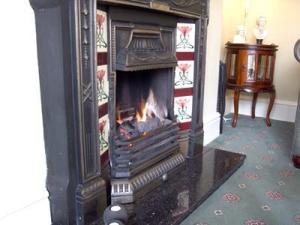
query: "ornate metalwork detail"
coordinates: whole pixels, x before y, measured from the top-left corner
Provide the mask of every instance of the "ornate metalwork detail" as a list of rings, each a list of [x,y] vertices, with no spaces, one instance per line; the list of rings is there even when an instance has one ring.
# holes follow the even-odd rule
[[[93,1],[87,0],[81,0],[78,15],[80,24],[79,37],[80,53],[81,64],[79,76],[80,97],[81,103],[80,111],[81,141],[81,154],[85,156],[81,162],[82,174],[82,183],[84,183],[88,180],[98,176],[97,172],[101,169],[98,162],[99,154],[97,150],[97,142],[98,138],[97,125],[98,121],[96,117],[90,119],[91,115],[96,115],[97,111],[97,101],[95,93],[96,91],[96,66],[95,61],[91,60],[94,56],[96,44],[94,32],[96,28],[94,25],[94,18],[96,14],[89,11],[92,7]]]
[[[166,68],[176,66],[177,62],[175,54],[175,50],[172,44],[172,39],[175,29],[172,29],[160,27],[155,27],[144,25],[132,25],[124,23],[117,23],[113,25],[112,39],[113,53],[112,52],[113,65],[116,65],[116,69],[126,71],[147,69]],[[118,45],[114,44],[118,41]]]
[[[111,179],[111,186],[112,202],[124,203],[128,203],[134,201],[134,196],[136,192],[146,185],[159,178],[186,161],[182,154],[179,153],[172,157],[158,164],[150,169],[131,179]]]
[[[89,49],[88,44],[89,46],[89,31],[90,33],[89,24],[89,19],[88,15],[89,15],[88,7],[87,3],[88,4],[86,0],[83,1],[83,6],[81,12],[82,16],[81,17],[82,38],[82,58],[84,63],[83,64],[85,67],[86,68],[88,67],[89,59]]]
[[[88,85],[82,84],[83,90],[83,103],[87,100],[93,101],[92,96],[93,93],[92,88],[92,84],[91,81]]]
[[[204,39],[205,35],[204,37],[205,27],[204,21],[205,20],[201,19],[201,23],[200,28],[201,26],[200,39],[200,46],[203,47],[204,45]]]
[[[199,0],[171,0],[171,2],[175,5],[179,7],[183,7],[186,8],[186,7],[190,7],[196,4],[199,4]]]

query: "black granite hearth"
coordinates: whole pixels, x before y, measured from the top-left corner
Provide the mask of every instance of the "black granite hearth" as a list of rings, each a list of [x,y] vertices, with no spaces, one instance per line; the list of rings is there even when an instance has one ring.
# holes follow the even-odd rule
[[[125,205],[130,215],[130,219],[127,225],[173,225],[178,224],[182,221],[197,207],[202,203],[218,188],[242,165],[246,157],[245,155],[230,152],[222,150],[205,148],[203,155],[200,155],[192,159],[188,159],[186,163],[176,171],[169,176],[167,181],[161,181],[161,185],[141,198],[137,200],[132,204]]]

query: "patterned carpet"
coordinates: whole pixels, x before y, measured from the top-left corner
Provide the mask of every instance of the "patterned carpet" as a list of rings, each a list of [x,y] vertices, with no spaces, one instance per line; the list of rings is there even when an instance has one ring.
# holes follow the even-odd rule
[[[237,128],[231,128],[229,121],[225,124],[224,133],[210,144],[209,146],[235,152],[240,152],[246,154],[247,158],[243,166],[224,184],[187,218],[181,225],[300,225],[300,171],[293,167],[289,158],[294,126],[293,123],[272,120],[272,127],[266,127],[264,119],[260,118],[252,119],[246,116],[240,116],[238,121]]]

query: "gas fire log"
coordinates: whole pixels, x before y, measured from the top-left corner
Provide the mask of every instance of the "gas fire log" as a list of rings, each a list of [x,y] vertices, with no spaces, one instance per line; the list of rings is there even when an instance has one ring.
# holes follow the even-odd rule
[[[161,121],[159,118],[155,117],[151,118],[146,121],[138,121],[140,122],[134,121],[125,121],[121,124],[119,125],[118,130],[119,137],[123,140],[128,140],[139,137],[140,136],[145,133],[155,130],[158,128],[168,125],[172,123],[173,122],[167,119]]]
[[[134,108],[129,108],[127,109],[123,109],[118,111],[119,117],[122,118],[123,121],[129,121],[133,120],[133,117],[134,119],[136,113],[136,109]]]
[[[135,126],[136,126],[136,127],[140,133],[148,132],[157,128],[161,126],[162,126],[162,121],[161,123],[160,119],[155,117],[155,118],[148,119],[147,121],[143,121],[137,122]]]
[[[140,132],[136,129],[135,125],[130,121],[124,121],[119,127],[118,131],[121,138],[122,139],[128,140],[129,139],[140,136]]]

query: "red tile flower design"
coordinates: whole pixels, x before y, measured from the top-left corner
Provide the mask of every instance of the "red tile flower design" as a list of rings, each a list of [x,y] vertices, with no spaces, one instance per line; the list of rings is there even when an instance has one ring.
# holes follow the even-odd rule
[[[103,14],[97,13],[96,19],[97,25],[96,35],[97,43],[97,47],[100,48],[107,48],[107,42],[105,34],[106,25],[105,27],[106,18],[106,14]],[[100,11],[98,12],[105,13],[101,11]]]
[[[102,69],[101,68],[98,72],[97,70],[97,76],[98,80],[97,85],[97,91],[98,101],[101,102],[107,99],[108,99],[108,93],[106,93],[105,86],[105,79],[104,79],[106,75],[106,70]]]
[[[223,200],[227,202],[234,203],[234,202],[238,202],[240,201],[240,197],[236,194],[231,193],[227,193],[223,195]]]
[[[108,137],[107,130],[105,129],[107,124],[107,120],[103,119],[105,120],[99,121],[99,138],[100,152],[101,152],[105,151],[108,146],[107,135]]]
[[[272,200],[280,200],[284,198],[283,194],[279,192],[275,191],[269,191],[267,192],[266,193],[267,197]]]
[[[176,104],[180,106],[182,109],[186,107],[189,102],[189,99],[178,99],[177,101],[176,99]]]
[[[263,220],[255,219],[249,219],[245,221],[244,224],[245,225],[266,225]]]
[[[186,98],[179,98],[174,102],[176,103],[178,107],[177,109],[178,115],[177,114],[178,120],[184,120],[189,119],[191,118],[191,114],[190,116],[187,111],[188,111],[188,104],[190,101],[190,99]]]
[[[97,23],[100,27],[103,27],[103,25],[106,19],[104,15],[100,15],[98,13],[96,17]]]
[[[99,123],[99,128],[100,134],[103,134],[105,130],[104,129],[107,122],[108,121],[104,120]]]
[[[103,69],[102,69],[98,71],[97,72],[97,78],[101,81],[102,81],[106,73],[107,72]]]
[[[194,24],[178,24],[177,28],[180,33],[178,37],[176,48],[179,49],[193,50],[194,48],[194,44],[192,40],[193,39],[195,34],[193,28],[194,30]]]
[[[186,37],[189,32],[193,30],[192,29],[190,26],[186,25],[181,25],[183,26],[178,26],[178,30],[181,32],[184,37]]]
[[[178,66],[179,71],[178,73],[179,77],[178,77],[179,79],[175,81],[175,86],[179,86],[192,85],[193,83],[192,79],[191,81],[190,79],[188,75],[189,75],[189,71],[188,71],[191,67],[192,66],[191,63],[179,63]],[[193,72],[192,70],[191,72]]]
[[[102,105],[108,101],[109,91],[109,86],[107,74],[107,65],[102,65],[97,67],[97,74],[96,72],[97,80],[97,87],[96,85],[97,93],[98,106]]]
[[[179,69],[184,73],[192,66],[188,63],[182,63],[178,65]]]

